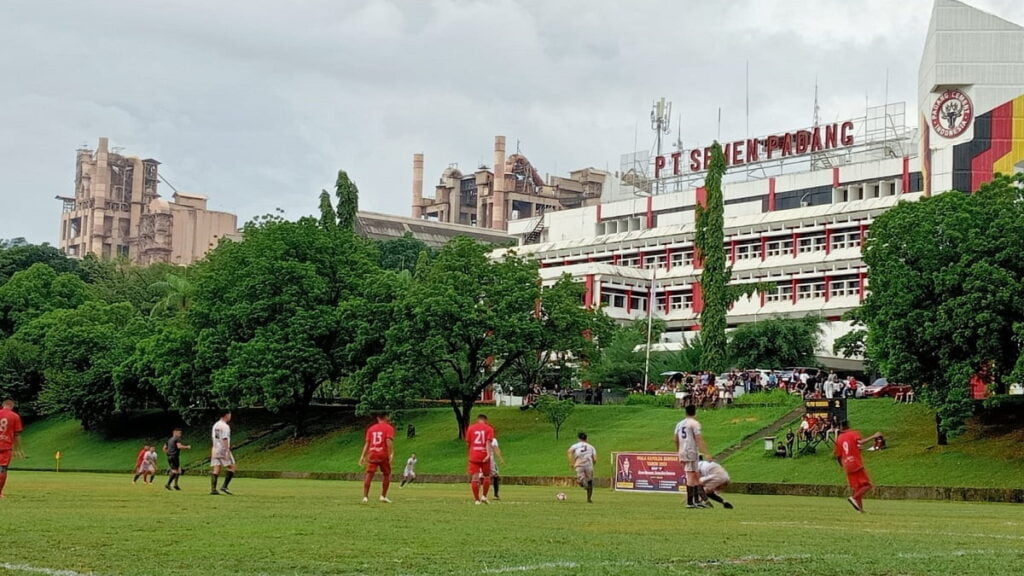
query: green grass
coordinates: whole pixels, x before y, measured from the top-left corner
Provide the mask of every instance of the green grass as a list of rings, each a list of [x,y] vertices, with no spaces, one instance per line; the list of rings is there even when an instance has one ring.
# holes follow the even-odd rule
[[[1024,488],[1024,431],[1000,434],[973,428],[964,436],[951,439],[948,446],[937,446],[935,439],[934,413],[921,404],[895,404],[888,399],[850,401],[848,411],[851,424],[865,436],[878,432],[885,434],[889,449],[879,452],[865,452],[865,463],[876,485],[958,486],[1013,488]],[[817,454],[790,459],[781,459],[764,456],[762,443],[758,442],[728,459],[724,464],[736,481],[826,484],[844,484],[845,480],[831,455],[831,447],[819,445]]]
[[[671,451],[673,427],[683,415],[680,410],[639,406],[578,406],[563,427],[560,439],[556,440],[553,428],[538,411],[524,411],[514,408],[484,408],[497,432],[507,463],[502,472],[508,475],[568,475],[564,454],[579,430],[586,430],[601,456],[597,473],[610,476],[608,455],[612,452],[632,450]],[[365,420],[342,420],[331,426],[325,434],[294,440],[284,432],[272,434],[235,452],[241,470],[320,472],[355,472],[363,441]],[[53,453],[61,449],[64,469],[131,470],[137,450],[147,438],[110,440],[82,431],[75,421],[50,419],[26,426],[23,443],[31,459],[15,462],[14,466],[38,468],[53,465]],[[465,468],[465,445],[456,439],[455,419],[449,409],[425,409],[407,412],[400,423],[396,443],[396,467],[415,451],[420,461],[417,472],[427,474],[462,474]],[[752,407],[704,411],[700,413],[709,447],[716,451],[722,450],[773,421],[789,410],[784,407]],[[183,464],[196,463],[209,454],[208,427],[186,431],[185,440],[194,446],[192,452],[183,454]],[[234,442],[239,442],[255,429],[239,415],[233,423]],[[410,422],[416,426],[417,436],[406,440],[403,427]]]
[[[684,510],[678,496],[597,492],[593,506],[585,503],[578,490],[570,491],[568,502],[555,502],[553,488],[505,487],[502,502],[473,507],[466,485],[415,485],[393,492],[394,504],[359,505],[360,486],[350,482],[238,479],[233,486],[237,496],[208,496],[205,479],[185,476],[183,493],[168,493],[158,486],[131,486],[123,476],[13,472],[0,508],[12,522],[0,554],[0,574],[23,576],[45,569],[109,576],[155,575],[336,575],[527,574],[531,576],[676,574],[788,576],[793,574],[849,576],[898,575],[992,575],[1012,573],[1024,560],[1024,522],[1019,505],[868,500],[868,514],[858,516],[842,499],[734,496],[736,510]]]

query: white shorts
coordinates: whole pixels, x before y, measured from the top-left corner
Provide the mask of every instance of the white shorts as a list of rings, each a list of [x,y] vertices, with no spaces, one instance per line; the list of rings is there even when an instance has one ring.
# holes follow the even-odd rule
[[[414,471],[410,469],[406,469],[404,472],[404,476],[411,477],[415,477],[416,475]]]
[[[593,465],[586,465],[582,466],[576,466],[575,469],[578,480],[583,481],[588,481],[593,479],[594,473],[594,469]]]
[[[230,451],[225,455],[214,455],[211,459],[211,467],[229,467],[235,465],[235,460],[232,453]]]
[[[728,485],[730,482],[729,476],[714,475],[700,478],[700,482],[704,487],[707,492],[714,492]]]
[[[144,474],[148,473],[151,474],[155,473],[155,465],[149,464],[143,464],[138,468],[137,473],[140,474]]]

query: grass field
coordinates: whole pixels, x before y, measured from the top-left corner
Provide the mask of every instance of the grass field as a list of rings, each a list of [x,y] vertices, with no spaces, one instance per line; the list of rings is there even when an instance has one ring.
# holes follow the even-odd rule
[[[889,449],[879,452],[865,452],[865,461],[873,481],[879,485],[956,486],[1014,488],[1024,487],[1024,430],[982,437],[976,428],[962,437],[952,439],[948,446],[936,446],[933,412],[921,404],[895,404],[889,399],[851,401],[847,406],[851,424],[866,436],[878,431],[886,436]],[[846,482],[830,453],[831,448],[822,444],[815,455],[789,459],[765,457],[762,444],[758,442],[728,459],[725,465],[734,479],[749,482],[772,482],[826,484],[841,484]]]
[[[497,432],[507,461],[502,473],[509,475],[566,475],[563,455],[579,430],[586,430],[601,455],[597,474],[610,475],[607,455],[614,451],[637,450],[672,451],[672,430],[683,415],[679,410],[638,406],[578,406],[563,427],[560,440],[555,438],[554,429],[537,411],[524,411],[514,408],[484,408]],[[334,423],[319,423],[321,434],[294,440],[285,432],[267,435],[260,440],[234,452],[243,470],[334,472],[355,472],[362,445],[365,421],[340,418]],[[52,455],[60,449],[64,469],[131,470],[136,453],[144,441],[163,443],[164,439],[156,436],[110,439],[83,432],[74,420],[47,419],[27,426],[22,440],[30,460],[16,461],[14,466],[39,468],[53,465]],[[416,471],[426,474],[461,474],[464,470],[465,445],[456,439],[455,422],[450,409],[426,409],[404,413],[396,440],[396,460],[404,461],[410,452],[416,452],[421,462]],[[790,411],[785,407],[753,407],[701,412],[710,449],[720,451]],[[209,426],[205,424],[186,431],[185,441],[195,448],[183,456],[183,464],[196,463],[209,454]],[[241,415],[233,423],[233,443],[241,443],[257,429]],[[404,425],[414,423],[418,432],[414,439],[405,439]]]
[[[64,576],[195,575],[400,575],[423,574],[631,575],[670,574],[733,575],[988,575],[1014,574],[1024,562],[1024,520],[1020,506],[938,502],[868,501],[868,514],[857,515],[843,499],[735,496],[736,509],[684,510],[678,496],[597,492],[594,505],[587,505],[579,491],[570,491],[567,502],[556,502],[553,488],[505,487],[502,502],[473,507],[465,485],[415,485],[393,492],[394,504],[359,504],[359,484],[342,482],[238,479],[233,486],[236,496],[208,496],[205,479],[185,476],[181,493],[169,493],[158,486],[131,486],[124,476],[15,472],[11,474],[7,499],[0,501],[0,518],[9,519],[0,558],[0,574]]]

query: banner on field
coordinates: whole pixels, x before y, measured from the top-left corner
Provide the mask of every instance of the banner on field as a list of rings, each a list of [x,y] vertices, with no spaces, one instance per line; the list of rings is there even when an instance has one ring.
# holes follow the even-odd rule
[[[676,493],[685,492],[685,473],[677,454],[672,452],[621,452],[613,454],[615,475],[613,484],[615,491],[658,492]]]

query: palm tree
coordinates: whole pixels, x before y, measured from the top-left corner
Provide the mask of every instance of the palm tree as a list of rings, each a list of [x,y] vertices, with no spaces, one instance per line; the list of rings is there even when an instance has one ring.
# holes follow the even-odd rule
[[[164,294],[164,298],[157,302],[151,311],[151,317],[163,315],[169,312],[176,314],[186,311],[191,305],[194,294],[194,288],[186,277],[168,273],[163,281],[152,284],[151,288]]]

